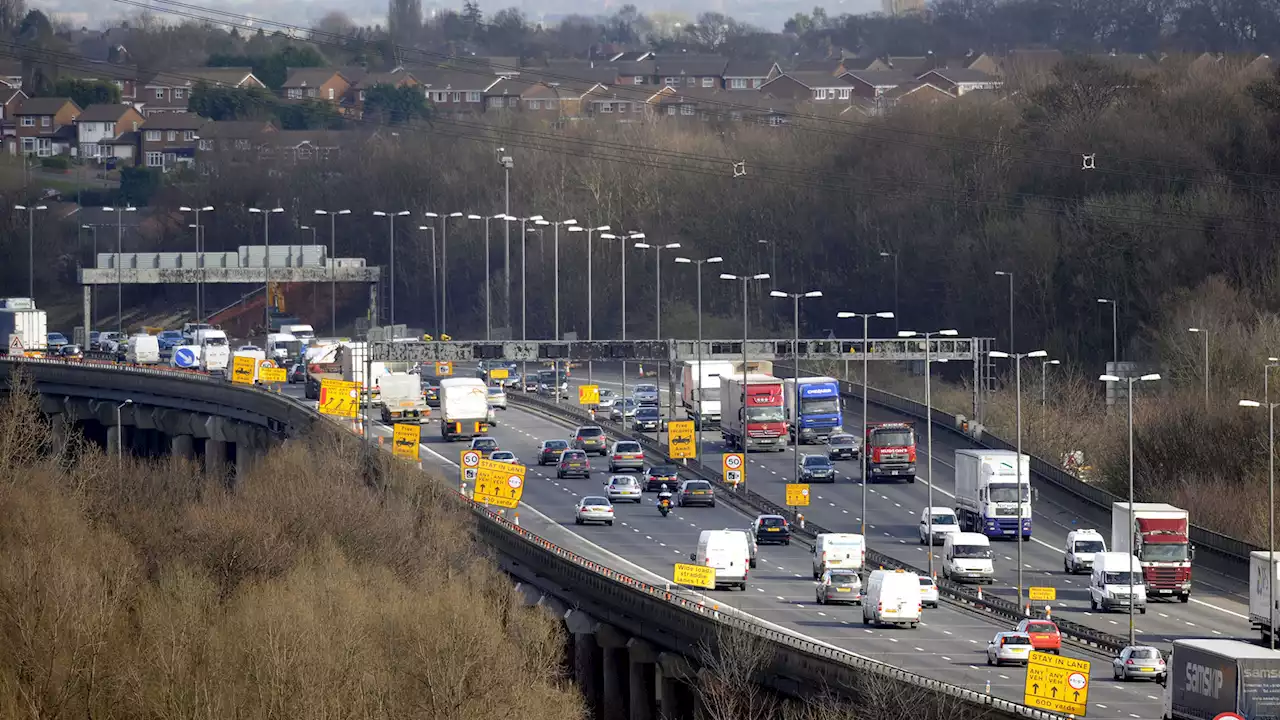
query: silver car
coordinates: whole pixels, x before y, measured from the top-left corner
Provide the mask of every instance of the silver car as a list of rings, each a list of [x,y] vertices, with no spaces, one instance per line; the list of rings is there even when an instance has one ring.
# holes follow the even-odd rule
[[[504,462],[514,464],[519,464],[519,461],[515,454],[510,451],[498,450],[491,453],[488,459],[497,462]]]
[[[508,409],[508,403],[506,393],[502,387],[494,386],[490,386],[487,390],[487,398],[489,406],[496,409],[499,408],[504,410]]]
[[[823,573],[816,589],[816,600],[819,604],[848,603],[862,605],[862,583],[858,572],[850,569],[832,569]]]
[[[614,519],[614,509],[608,498],[597,496],[583,497],[576,505],[575,514],[575,524],[583,525],[589,522],[602,522],[612,527]]]
[[[600,409],[611,409],[618,398],[617,394],[610,390],[606,389],[600,389],[598,407]]]
[[[1167,678],[1167,670],[1165,661],[1157,648],[1149,646],[1130,646],[1123,649],[1121,653],[1112,660],[1114,679],[1126,681],[1135,678],[1150,678],[1162,683]]]
[[[625,419],[633,419],[639,406],[634,398],[617,399],[610,410],[610,418],[616,422],[621,422]]]
[[[624,500],[638,503],[642,502],[642,492],[636,477],[628,475],[613,475],[606,484],[606,493],[609,501],[620,501]]]
[[[659,391],[657,386],[652,384],[640,384],[635,387],[633,396],[637,403],[643,405],[659,405]]]
[[[1000,632],[989,642],[986,652],[988,665],[998,666],[1004,663],[1015,663],[1028,664],[1033,647],[1030,636],[1024,633],[1014,632]]]

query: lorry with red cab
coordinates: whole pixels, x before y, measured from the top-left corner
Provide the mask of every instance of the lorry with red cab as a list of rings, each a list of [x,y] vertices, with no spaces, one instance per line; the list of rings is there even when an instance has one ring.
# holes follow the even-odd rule
[[[916,439],[912,423],[892,422],[894,423],[871,423],[866,426],[863,459],[863,477],[873,483],[877,482],[882,478],[903,478],[909,483],[915,483],[917,458]]]
[[[1133,527],[1129,526],[1129,502],[1114,502],[1112,508],[1113,517],[1111,551],[1134,555],[1140,560],[1147,597],[1177,597],[1181,602],[1188,603],[1191,592],[1193,549],[1189,541],[1189,515],[1187,511],[1165,503],[1133,503]]]
[[[783,381],[771,375],[756,373],[720,375],[721,433],[727,449],[731,451],[770,450],[784,451],[788,446],[788,428],[785,415]]]

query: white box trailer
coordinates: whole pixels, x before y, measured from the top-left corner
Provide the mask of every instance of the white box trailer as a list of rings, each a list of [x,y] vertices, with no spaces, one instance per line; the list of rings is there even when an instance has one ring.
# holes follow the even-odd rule
[[[735,368],[734,363],[723,361],[688,361],[683,364],[680,387],[682,404],[689,419],[694,421],[696,427],[713,426],[719,424],[721,417],[721,395],[720,376],[733,376]]]
[[[441,435],[447,441],[467,439],[486,434],[490,426],[489,418],[490,414],[487,385],[484,381],[476,378],[453,377],[440,380]]]
[[[32,308],[12,308],[0,308],[0,341],[7,352],[16,355],[28,353],[42,353],[47,351],[47,317],[45,311]],[[21,351],[11,345],[14,336],[22,346]]]
[[[1267,642],[1280,616],[1280,587],[1276,587],[1274,602],[1272,596],[1272,587],[1280,577],[1280,552],[1274,553],[1274,561],[1269,551],[1252,551],[1250,555],[1250,566],[1249,619],[1252,627],[1260,631],[1263,642]]]

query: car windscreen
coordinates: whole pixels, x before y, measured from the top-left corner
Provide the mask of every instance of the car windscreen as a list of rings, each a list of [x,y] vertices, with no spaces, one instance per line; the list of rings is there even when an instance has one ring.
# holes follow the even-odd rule
[[[974,559],[990,559],[994,556],[989,546],[971,545],[954,545],[952,551],[953,556],[957,558]]]
[[[664,465],[662,466],[655,466],[650,469],[649,474],[655,476],[673,476],[677,474],[677,470],[674,466]]]
[[[871,439],[871,445],[878,447],[894,447],[909,446],[914,444],[914,435],[912,431],[908,430],[904,430],[886,431],[882,430],[874,433]]]
[[[1099,540],[1085,540],[1083,541],[1076,541],[1074,549],[1075,553],[1098,553],[1105,552],[1105,546],[1103,542]]]
[[[707,490],[711,489],[710,484],[704,481],[692,481],[687,483],[685,487],[686,490]]]
[[[829,444],[834,445],[850,445],[854,443],[854,437],[850,435],[835,435],[830,437]]]
[[[616,451],[622,453],[622,452],[629,453],[641,452],[641,447],[639,443],[631,442],[619,442],[615,448]]]
[[[1052,634],[1057,632],[1057,628],[1053,625],[1048,623],[1029,623],[1026,628],[1027,633],[1038,633],[1036,634],[1047,633]]]
[[[830,462],[825,458],[813,456],[804,459],[804,465],[807,467],[814,467],[821,468],[830,467]]]
[[[650,385],[640,385],[636,386],[636,393],[656,393],[657,391],[656,386]]]
[[[636,416],[637,418],[657,420],[659,416],[659,412],[658,409],[645,407],[646,408],[641,408],[637,411]]]
[[[480,449],[489,449],[498,447],[497,441],[493,439],[480,439],[475,441],[474,447]]]
[[[568,447],[567,441],[561,440],[546,441],[546,449],[563,449]]]
[[[934,514],[931,519],[931,523],[936,526],[939,525],[943,525],[950,526],[958,524],[955,516],[950,514]]]

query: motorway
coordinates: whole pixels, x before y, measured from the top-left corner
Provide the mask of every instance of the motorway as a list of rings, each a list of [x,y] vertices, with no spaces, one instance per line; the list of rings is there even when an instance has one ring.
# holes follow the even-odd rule
[[[816,606],[809,553],[802,545],[761,547],[759,567],[750,573],[748,592],[720,591],[708,597],[802,635],[924,675],[981,691],[990,683],[991,693],[1021,703],[1025,670],[1014,667],[990,668],[985,665],[985,644],[1003,625],[947,605],[925,611],[924,621],[916,630],[867,628],[861,624],[861,608]],[[670,578],[674,565],[695,550],[700,530],[749,526],[749,518],[722,503],[713,508],[678,509],[664,519],[652,505],[652,494],[638,505],[618,504],[615,526],[574,526],[573,505],[584,494],[601,494],[608,470],[597,457],[591,462],[601,470],[590,479],[557,480],[551,467],[530,466],[519,514],[523,525],[583,555],[640,577]],[[1118,683],[1112,679],[1108,658],[1070,650],[1066,652],[1093,661],[1090,698],[1090,718],[1158,718],[1161,688],[1151,683]],[[498,414],[498,425],[491,433],[501,445],[523,459],[531,458],[539,440],[571,435],[570,425],[514,408]],[[423,427],[423,466],[437,465],[449,477],[458,477],[457,461],[463,443],[443,443],[434,424]],[[389,438],[390,429],[375,423],[374,434]]]
[[[1128,635],[1128,614],[1092,612],[1089,608],[1088,575],[1067,575],[1062,567],[1066,534],[1073,528],[1094,528],[1110,539],[1110,515],[1094,511],[1081,514],[1081,503],[1055,487],[1032,481],[1039,494],[1033,512],[1033,538],[1023,545],[1023,586],[1055,587],[1058,601],[1051,603],[1053,615],[1117,635]],[[1147,615],[1134,615],[1137,640],[1167,648],[1173,639],[1192,637],[1227,637],[1257,640],[1248,623],[1248,590],[1246,581],[1214,573],[1196,564],[1193,573],[1193,591],[1189,604],[1165,600],[1151,600]],[[928,567],[928,547],[920,544],[918,526],[921,510],[929,504],[928,453],[921,433],[917,467],[917,483],[879,483],[867,487],[867,533],[870,547],[923,570]],[[861,522],[862,486],[857,462],[837,462],[838,481],[830,485],[811,485],[811,506],[804,511],[805,518],[834,531],[857,532]],[[748,459],[747,486],[777,503],[784,503],[785,484],[794,478],[794,448],[782,453],[751,453]],[[934,506],[954,506],[954,451],[968,446],[951,433],[934,432]],[[997,582],[983,589],[1014,601],[1017,596],[1017,546],[1013,540],[993,542]],[[723,450],[718,432],[707,431],[703,439],[709,465],[716,468]],[[597,384],[619,391],[621,387],[619,372],[596,368],[592,376]],[[869,421],[901,421],[910,419],[872,406],[869,410]],[[861,404],[846,400],[855,427],[860,420]],[[940,573],[940,546],[935,548],[934,568]],[[802,446],[800,453],[821,451],[821,446]],[[585,372],[577,371],[573,379],[583,383]],[[628,389],[637,379],[627,378]],[[664,389],[663,408],[668,407]]]

